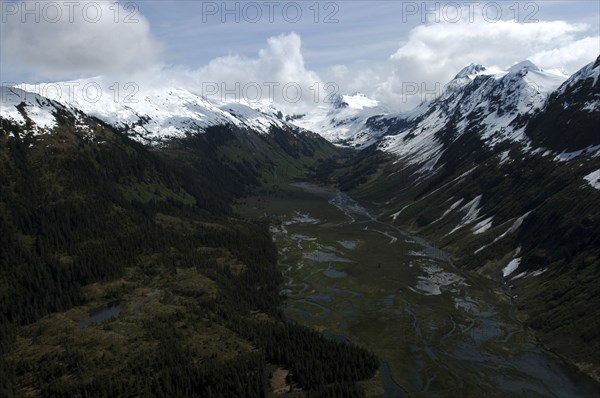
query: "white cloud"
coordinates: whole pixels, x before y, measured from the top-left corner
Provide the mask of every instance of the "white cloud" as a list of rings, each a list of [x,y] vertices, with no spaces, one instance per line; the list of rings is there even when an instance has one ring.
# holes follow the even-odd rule
[[[416,85],[430,93],[439,92],[447,82],[453,78],[459,70],[471,63],[479,63],[489,67],[498,67],[504,69],[515,63],[528,59],[545,69],[559,69],[570,75],[594,59],[600,51],[600,42],[598,37],[586,36],[591,27],[583,24],[573,24],[563,21],[542,21],[535,23],[521,23],[514,21],[499,21],[491,24],[481,18],[472,22],[465,20],[456,23],[440,22],[421,25],[411,30],[406,41],[390,56],[387,67],[380,66],[366,68],[363,64],[349,67],[354,72],[337,73],[342,86],[367,93],[375,98],[392,104],[399,109],[410,109],[429,96],[420,93],[406,96],[407,87],[413,90]],[[330,70],[331,77],[337,75]]]
[[[525,59],[538,52],[568,45],[575,40],[575,34],[586,30],[588,26],[580,24],[573,25],[563,21],[542,22],[534,23],[520,23],[513,21],[500,21],[492,23],[479,20],[472,23],[465,21],[453,24],[449,23],[428,24],[417,27],[411,31],[408,41],[391,56],[392,60],[400,62],[418,62],[426,73],[435,73],[449,66],[461,67],[472,62],[505,66]],[[545,67],[557,67],[556,62],[561,60],[554,60],[552,65],[539,65]]]
[[[232,100],[240,98],[244,100],[271,100],[284,110],[292,113],[306,110],[315,106],[315,97],[320,101],[324,99],[323,85],[317,73],[306,68],[301,49],[301,37],[295,33],[291,33],[268,38],[266,48],[260,50],[256,57],[244,57],[236,55],[215,58],[206,65],[196,70],[183,71],[179,68],[164,72],[173,76],[174,80],[185,81],[188,86],[208,97],[220,100]]]
[[[278,108],[288,113],[306,112],[315,106],[315,89],[319,88],[320,102],[324,100],[323,85],[319,77],[315,72],[306,68],[301,49],[301,37],[294,33],[268,38],[265,48],[258,51],[255,57],[244,57],[236,54],[215,58],[200,68],[194,69],[178,65],[151,64],[144,68],[131,72],[124,76],[106,75],[94,79],[94,83],[99,85],[104,92],[114,95],[116,85],[121,89],[120,98],[135,89],[137,98],[173,88],[184,89],[217,101],[246,101],[252,104],[257,102],[266,103],[273,100]]]
[[[3,62],[9,68],[23,67],[44,78],[59,79],[87,75],[129,73],[144,67],[158,59],[162,48],[161,43],[152,35],[148,21],[133,8],[124,9],[122,4],[111,1],[85,1],[75,2],[50,2],[32,1],[4,3],[1,42]]]
[[[552,68],[562,68],[567,74],[572,74],[586,64],[593,61],[595,56],[600,53],[600,38],[596,37],[586,37],[579,40],[560,44],[554,48],[538,52],[530,57],[531,61],[543,67]]]

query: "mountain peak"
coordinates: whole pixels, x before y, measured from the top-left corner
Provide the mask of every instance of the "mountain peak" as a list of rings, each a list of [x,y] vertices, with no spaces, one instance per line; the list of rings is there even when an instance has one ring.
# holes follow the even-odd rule
[[[471,64],[462,69],[455,77],[455,79],[458,79],[470,76],[471,75],[476,75],[484,71],[486,71],[487,68],[484,66],[479,64],[471,63]]]
[[[364,94],[360,92],[357,92],[352,95],[342,95],[343,103],[347,104],[351,108],[360,110],[364,108],[370,108],[375,107],[380,103],[377,101],[369,98]]]
[[[344,101],[344,96],[340,94],[335,94],[332,99],[332,103],[334,108],[339,109],[347,108],[349,104]]]
[[[475,77],[480,75],[484,73],[484,72],[489,73],[488,69],[484,66],[479,64],[471,63],[471,64],[463,68],[450,82],[446,84],[445,89],[447,94],[458,91],[471,82]]]
[[[508,69],[509,74],[510,73],[517,73],[524,70],[527,71],[540,71],[542,70],[538,67],[532,62],[528,60],[526,60],[515,64]]]

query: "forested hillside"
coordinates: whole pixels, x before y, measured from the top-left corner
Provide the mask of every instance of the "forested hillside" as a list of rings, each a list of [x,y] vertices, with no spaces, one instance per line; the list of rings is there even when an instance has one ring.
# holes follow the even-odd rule
[[[363,396],[362,388],[355,382],[373,377],[378,366],[374,356],[359,348],[325,339],[319,333],[287,322],[279,313],[281,276],[276,267],[277,253],[266,225],[236,219],[229,210],[232,199],[255,185],[300,175],[318,158],[335,150],[322,139],[279,129],[268,137],[228,126],[219,126],[151,151],[96,119],[59,112],[55,116],[59,124],[50,132],[38,133],[30,119],[24,128],[3,119],[0,137],[0,253],[1,396],[136,396],[261,397],[269,393],[268,378],[276,367],[288,370],[287,384],[301,396]]]

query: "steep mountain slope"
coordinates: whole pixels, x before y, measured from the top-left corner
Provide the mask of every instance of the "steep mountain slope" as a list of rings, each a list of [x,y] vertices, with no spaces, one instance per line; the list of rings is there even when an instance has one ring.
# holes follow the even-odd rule
[[[118,120],[110,124],[71,105],[60,103],[14,87],[1,87],[0,117],[3,121],[3,130],[22,139],[26,136],[30,146],[38,141],[43,142],[43,138],[55,134],[66,125],[87,142],[103,143],[102,136],[96,136],[89,124],[99,124],[106,129],[115,128],[136,141],[155,147],[160,143],[158,155],[172,162],[181,177],[186,179],[189,189],[195,189],[195,193],[210,207],[220,206],[226,209],[231,199],[243,193],[246,187],[253,186],[280,178],[292,178],[306,172],[306,167],[318,159],[335,153],[336,149],[324,139],[316,134],[280,123],[273,119],[267,134],[262,130],[256,130],[238,119],[233,123],[230,119],[214,121],[214,126],[207,123],[206,127],[188,131],[176,126],[177,136],[171,135],[172,131],[165,132],[158,127],[155,134],[139,135],[138,130],[140,126],[159,118],[162,110],[143,116],[134,124]],[[128,117],[139,117],[131,113],[127,113]],[[93,109],[101,109],[96,104]]]
[[[52,134],[63,119],[73,120],[77,129],[85,132],[88,127],[85,121],[93,119],[107,127],[114,128],[136,141],[159,150],[161,156],[166,156],[181,168],[180,173],[196,180],[199,185],[213,187],[202,195],[205,201],[227,203],[230,198],[243,192],[243,187],[301,175],[306,171],[306,167],[320,158],[336,153],[336,148],[319,135],[299,128],[281,120],[282,114],[270,105],[253,108],[241,103],[219,103],[209,101],[186,90],[178,89],[153,91],[142,101],[132,97],[133,102],[117,101],[110,95],[101,95],[96,102],[77,97],[86,91],[71,89],[71,95],[61,96],[61,102],[54,101],[32,92],[13,87],[1,87],[0,117],[6,121],[4,130],[35,136]],[[56,83],[57,87],[63,85],[62,93],[67,93],[69,83]],[[20,86],[32,90],[42,90],[43,85],[31,86]],[[93,134],[86,138],[94,141]]]
[[[23,129],[36,134],[40,134],[46,132],[50,132],[57,124],[57,120],[56,115],[61,114],[62,115],[77,116],[77,111],[68,108],[56,102],[34,93],[27,92],[18,88],[10,87],[0,86],[0,116],[4,120],[11,123],[3,123],[3,128],[7,130],[14,126],[12,131],[17,132]]]
[[[546,96],[563,82],[566,77],[555,73],[542,71],[529,62],[522,62],[503,72],[492,72],[479,65],[471,65],[462,71],[448,84],[440,97],[414,111],[409,118],[399,117],[380,117],[369,120],[367,124],[372,130],[374,125],[386,131],[378,145],[381,150],[397,155],[412,164],[421,164],[423,171],[430,170],[434,167],[448,144],[458,139],[464,134],[477,134],[487,146],[494,146],[502,142],[527,141],[523,131],[527,119],[545,103]]]
[[[527,64],[516,67],[501,76],[486,74],[484,67],[472,66],[459,74],[444,94],[432,102],[413,119],[378,117],[367,121],[385,131],[378,143],[367,148],[358,156],[348,159],[344,170],[330,162],[324,166],[341,187],[368,201],[386,217],[399,225],[428,238],[450,253],[454,263],[503,282],[510,297],[514,299],[524,321],[536,330],[543,343],[600,379],[600,298],[600,288],[597,283],[600,271],[600,224],[598,174],[600,167],[597,100],[600,93],[599,73],[600,63],[597,59],[561,85],[546,99],[542,91],[533,88],[526,82],[548,77]],[[552,80],[548,87],[556,86],[558,80]]]
[[[4,100],[2,117],[20,122],[24,122],[13,108],[21,102],[36,101],[32,94],[47,96],[73,112],[81,112],[94,117],[126,133],[134,139],[145,144],[156,145],[203,131],[209,127],[217,125],[229,125],[263,134],[268,133],[272,127],[285,128],[286,124],[282,119],[283,115],[269,103],[256,103],[251,105],[242,101],[219,101],[211,100],[183,88],[141,88],[136,84],[128,83],[123,86],[128,89],[117,90],[116,83],[109,85],[101,78],[58,83],[29,85],[24,84],[14,88],[4,88],[7,94]],[[41,112],[46,118],[43,125],[50,127],[52,123],[51,115]]]
[[[523,133],[523,128],[527,119],[544,105],[549,94],[568,78],[557,71],[543,71],[529,61],[523,61],[504,71],[490,70],[481,65],[472,64],[462,70],[444,87],[444,91],[438,98],[422,104],[413,110],[394,114],[378,103],[363,96],[359,96],[367,106],[353,106],[345,103],[344,98],[351,105],[356,96],[340,96],[327,111],[322,108],[314,114],[295,119],[294,123],[317,132],[338,145],[364,148],[375,143],[383,151],[393,153],[413,164],[422,164],[424,159],[428,159],[431,166],[443,151],[444,144],[456,139],[465,132],[477,131],[485,142],[492,146],[503,141],[522,141],[526,139]]]
[[[573,75],[550,96],[542,111],[533,120],[528,123],[526,134],[532,141],[535,146],[546,147],[554,151],[572,152],[586,148],[590,151],[600,144],[600,135],[597,130],[600,123],[600,94],[597,88],[600,77],[600,57],[595,62],[588,65]]]

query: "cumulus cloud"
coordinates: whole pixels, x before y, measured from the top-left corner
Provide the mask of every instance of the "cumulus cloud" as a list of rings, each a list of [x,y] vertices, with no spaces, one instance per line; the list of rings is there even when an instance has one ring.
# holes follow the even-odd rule
[[[594,57],[600,53],[600,38],[596,37],[587,37],[570,42],[563,43],[553,48],[540,51],[532,55],[529,59],[538,65],[549,68],[557,68],[562,69],[566,74],[571,74],[580,69],[583,65],[593,61]]]
[[[305,111],[322,102],[326,95],[323,84],[317,73],[306,68],[302,50],[302,44],[300,36],[294,32],[268,38],[265,48],[259,50],[255,57],[243,57],[239,55],[230,55],[213,59],[207,64],[197,69],[187,69],[179,67],[164,68],[160,73],[162,84],[173,84],[188,88],[211,99],[222,100],[244,100],[249,102],[272,101],[285,111],[292,113]]]
[[[251,105],[264,105],[273,101],[275,106],[288,114],[307,112],[319,103],[323,102],[326,96],[324,86],[316,72],[307,69],[302,53],[300,36],[294,33],[290,33],[268,38],[265,47],[257,51],[254,57],[246,57],[235,54],[215,58],[199,68],[192,68],[179,65],[152,64],[123,76],[108,75],[96,77],[93,82],[99,85],[104,92],[114,94],[116,82],[121,90],[121,97],[134,91],[136,99],[174,88],[185,89],[211,100],[228,102],[233,101],[245,102]]]
[[[436,74],[441,70],[450,66],[460,67],[473,62],[496,65],[507,65],[527,58],[539,52],[554,49],[560,50],[574,42],[576,34],[586,30],[588,26],[580,24],[573,25],[563,21],[558,21],[531,23],[521,23],[514,21],[500,21],[491,23],[481,20],[472,22],[464,21],[455,24],[447,23],[429,24],[417,27],[411,31],[408,41],[391,56],[391,60],[401,63],[408,62],[420,65],[426,74]],[[548,59],[549,63],[541,67],[555,67],[562,59]],[[598,50],[598,41],[595,46],[588,50]]]
[[[110,1],[86,1],[73,2],[45,2],[39,1],[7,2],[2,5],[3,30],[0,41],[2,48],[2,56],[8,67],[22,66],[38,76],[57,79],[88,75],[127,73],[140,69],[157,60],[163,45],[152,35],[148,21],[131,5],[125,8],[123,4]]]
[[[465,19],[456,23],[442,22],[430,22],[410,30],[407,40],[390,56],[387,65],[369,68],[359,65],[352,72],[339,73],[343,69],[330,70],[330,76],[338,76],[342,86],[365,92],[377,99],[394,104],[396,108],[409,109],[443,89],[444,85],[455,76],[457,72],[470,63],[477,63],[490,67],[505,69],[515,63],[528,59],[545,69],[558,69],[567,74],[572,74],[586,64],[593,61],[600,51],[599,37],[585,36],[591,27],[583,24],[571,24],[564,21],[541,21],[537,23],[522,23],[515,21],[500,21],[489,23],[482,19],[471,21]],[[413,95],[416,86],[419,92]]]

